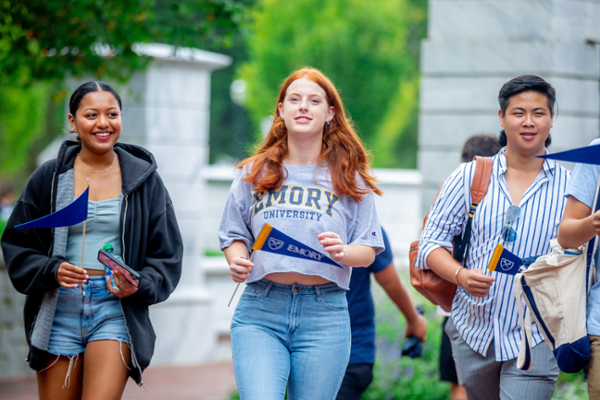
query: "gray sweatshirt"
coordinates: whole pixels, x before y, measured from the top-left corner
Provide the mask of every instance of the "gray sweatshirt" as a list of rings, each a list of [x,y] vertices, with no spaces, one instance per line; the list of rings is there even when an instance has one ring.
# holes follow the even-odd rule
[[[364,196],[358,203],[349,196],[338,196],[333,190],[329,169],[317,165],[305,166],[295,166],[284,164],[288,174],[281,189],[266,193],[253,191],[252,184],[243,180],[247,175],[246,171],[241,170],[232,184],[220,225],[219,236],[221,249],[227,248],[236,240],[243,241],[250,250],[263,227],[267,223],[292,238],[328,256],[317,236],[325,232],[334,232],[339,234],[344,244],[359,244],[375,248],[376,253],[383,251],[384,245],[372,191]],[[341,288],[348,290],[351,273],[351,267],[340,268],[329,264],[271,253],[258,251],[253,259],[255,265],[247,282],[255,282],[272,273],[281,272],[293,272],[309,275],[316,275],[335,283]]]

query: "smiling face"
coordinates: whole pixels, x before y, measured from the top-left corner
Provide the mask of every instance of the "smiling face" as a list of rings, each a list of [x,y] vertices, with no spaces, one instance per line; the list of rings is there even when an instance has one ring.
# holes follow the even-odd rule
[[[553,125],[553,115],[548,106],[548,99],[544,94],[534,91],[525,91],[510,97],[509,103],[504,114],[499,110],[499,116],[501,125],[505,130],[507,138],[507,153],[515,152],[523,156],[529,156],[545,154],[544,144]]]
[[[306,77],[303,77],[292,82],[287,89],[283,102],[278,104],[279,115],[284,119],[286,128],[291,135],[300,135],[307,136],[322,135],[325,124],[332,119],[335,113],[333,106],[328,105],[325,91],[316,83]]]
[[[69,114],[69,120],[72,130],[78,133],[82,143],[82,151],[91,151],[99,156],[111,150],[120,137],[122,128],[121,123],[121,112],[117,99],[109,91],[100,91],[87,93],[81,101],[75,115]]]

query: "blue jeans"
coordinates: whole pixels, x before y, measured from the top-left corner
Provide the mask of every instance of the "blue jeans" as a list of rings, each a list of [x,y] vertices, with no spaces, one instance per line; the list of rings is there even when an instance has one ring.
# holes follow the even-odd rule
[[[82,294],[78,288],[68,289],[61,287],[59,293],[58,301],[51,331],[48,349],[49,353],[58,355],[73,356],[84,352],[87,343],[100,340],[113,340],[126,343],[130,342],[119,298],[107,291],[105,276],[91,276],[86,284],[82,284]]]
[[[234,370],[241,400],[283,400],[287,387],[289,400],[334,400],[338,391],[349,360],[351,343],[350,324],[345,291],[333,283],[314,286],[278,284],[264,279],[248,285],[241,297],[232,320],[231,331]]]

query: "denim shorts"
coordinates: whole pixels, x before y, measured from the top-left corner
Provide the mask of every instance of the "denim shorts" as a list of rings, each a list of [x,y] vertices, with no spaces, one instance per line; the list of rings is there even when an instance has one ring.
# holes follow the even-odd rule
[[[342,382],[349,359],[351,343],[350,323],[345,292],[334,283],[312,286],[294,284],[285,285],[263,280],[248,284],[237,305],[231,325],[232,350],[235,376],[241,398],[249,400],[283,400],[287,388],[288,399],[307,399],[334,400]]]
[[[86,346],[89,342],[101,340],[114,340],[123,343],[130,343],[129,337],[123,313],[119,299],[107,290],[105,276],[91,276],[86,284],[82,284],[82,293],[79,292],[79,288],[68,289],[60,287],[59,295],[50,336],[48,348],[49,353],[58,355],[73,356],[84,352]]]

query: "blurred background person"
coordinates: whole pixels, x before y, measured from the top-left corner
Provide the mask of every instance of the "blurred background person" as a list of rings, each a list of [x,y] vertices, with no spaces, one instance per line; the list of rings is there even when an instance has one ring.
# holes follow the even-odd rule
[[[0,184],[0,219],[7,221],[14,207],[14,203],[16,199],[15,190],[15,185],[13,181],[7,180]]]
[[[406,289],[402,283],[396,271],[393,261],[393,253],[386,232],[382,229],[385,250],[376,256],[375,260],[368,268],[353,268],[350,284],[350,289],[346,292],[350,317],[352,340],[351,354],[342,384],[338,393],[336,400],[359,400],[372,381],[376,350],[375,343],[375,308],[370,288],[371,274],[402,313],[406,320],[405,337],[414,336],[422,342],[426,340],[427,320],[415,308]]]

